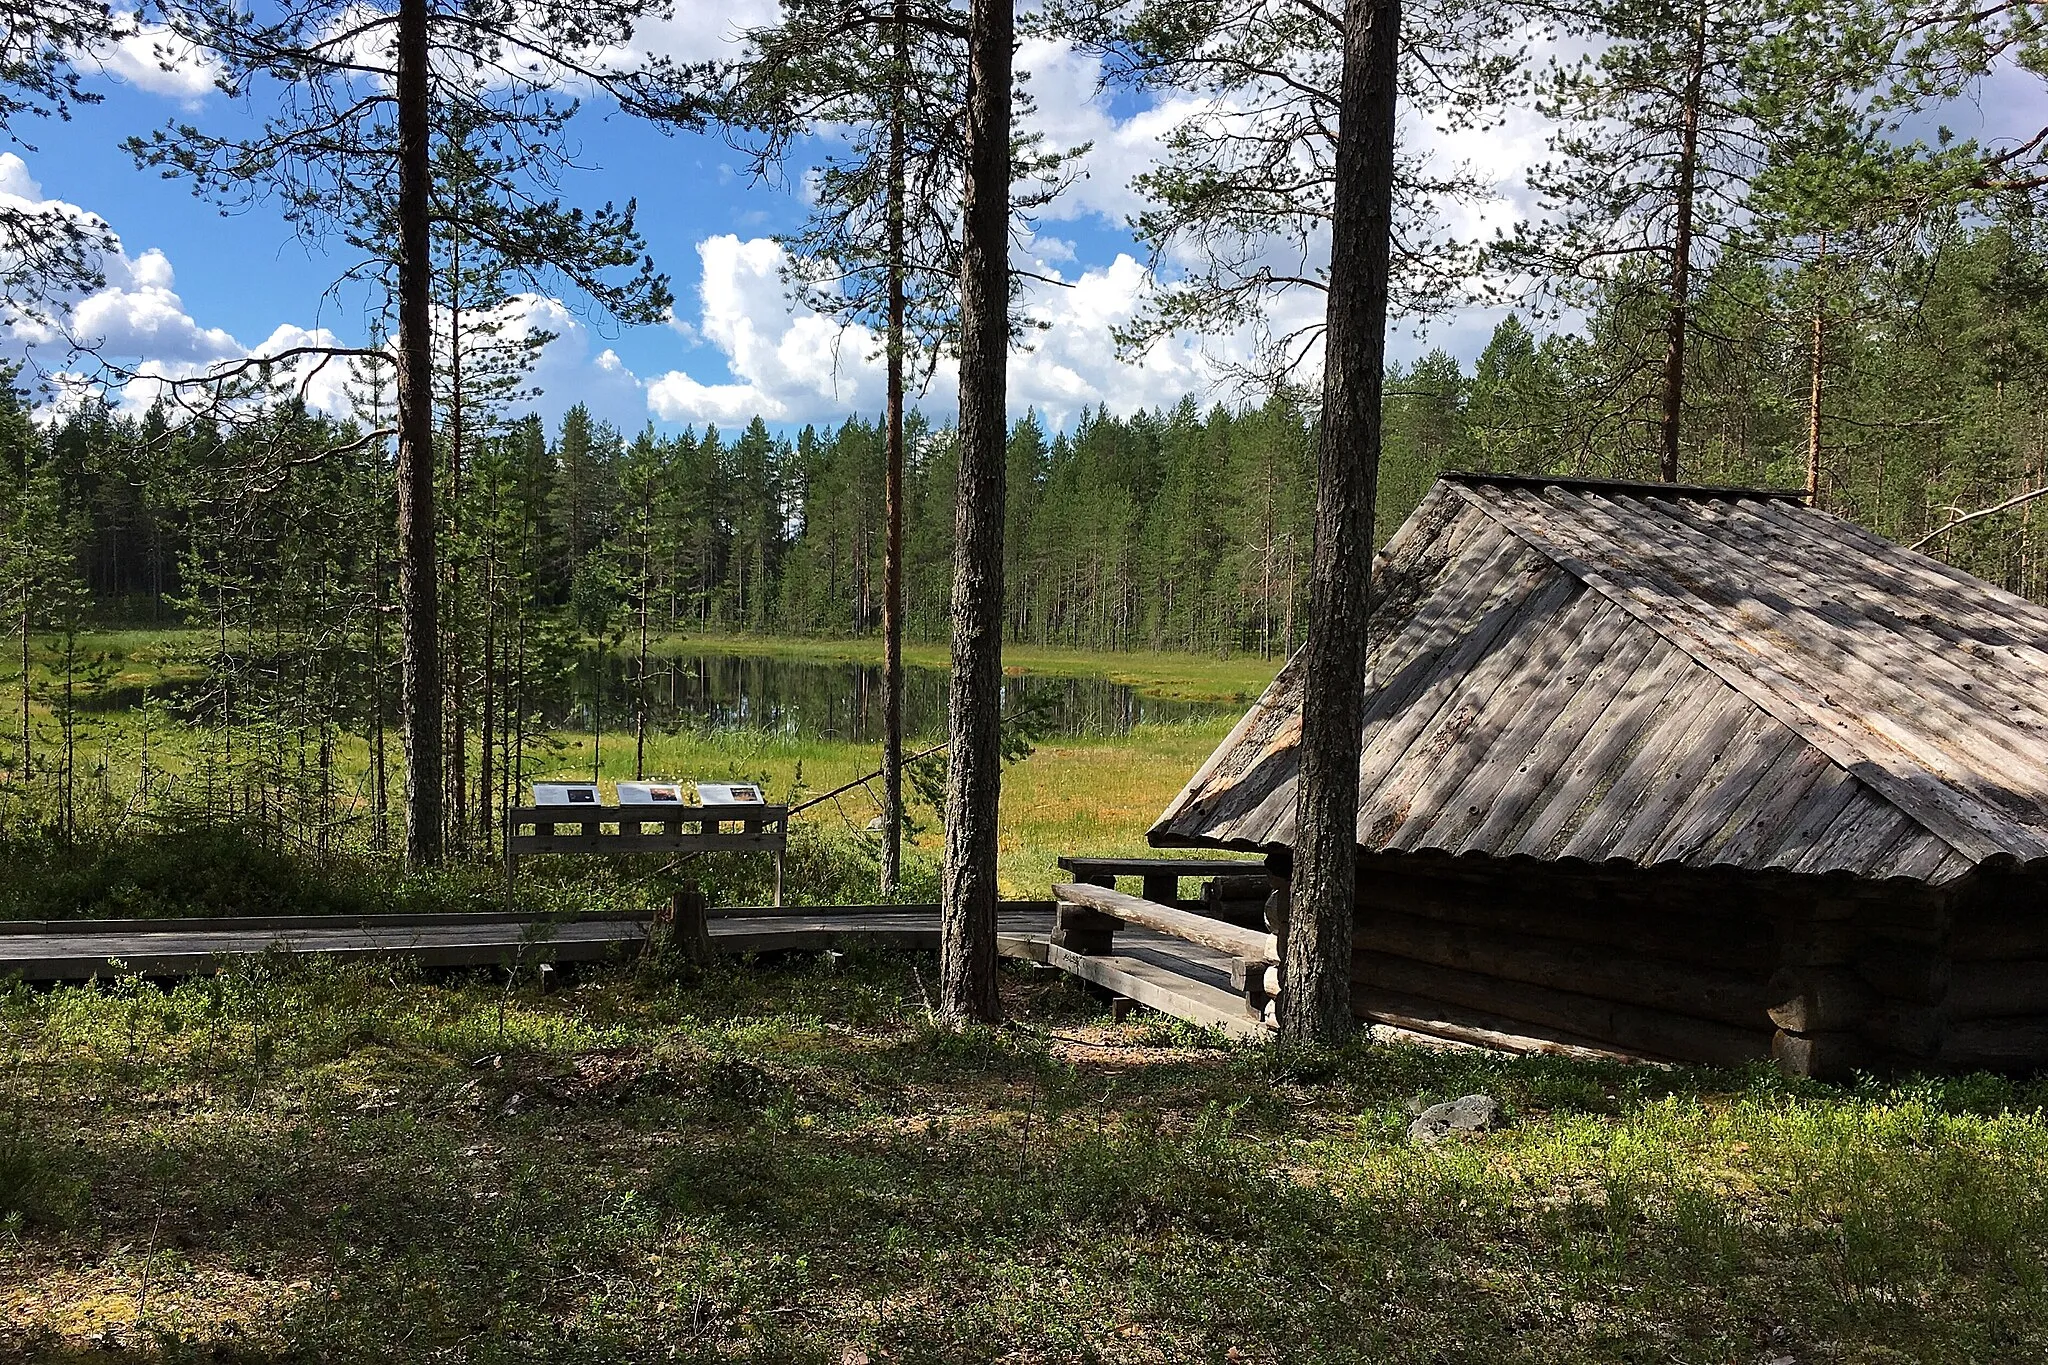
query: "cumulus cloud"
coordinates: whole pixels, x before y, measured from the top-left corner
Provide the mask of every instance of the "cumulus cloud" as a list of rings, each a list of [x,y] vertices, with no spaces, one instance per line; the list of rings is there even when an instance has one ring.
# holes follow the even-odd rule
[[[186,105],[196,104],[213,91],[222,69],[214,56],[183,41],[162,25],[139,22],[134,12],[115,12],[114,29],[122,36],[88,55],[83,62],[135,88],[177,99]]]
[[[642,25],[635,37],[634,47],[649,54],[668,57],[682,64],[729,59],[736,55],[737,37],[746,30],[774,23],[778,12],[777,0],[728,0],[724,5],[680,4],[668,18]]]
[[[346,345],[332,330],[284,323],[255,345],[246,345],[224,328],[204,325],[192,316],[177,291],[174,267],[164,252],[154,246],[133,253],[99,216],[77,205],[47,197],[24,161],[13,153],[0,153],[0,195],[20,208],[73,215],[104,228],[108,245],[95,264],[104,282],[97,288],[57,301],[69,311],[61,318],[6,315],[0,322],[0,355],[12,361],[29,361],[48,374],[63,403],[73,400],[108,377],[121,379],[113,396],[120,409],[139,412],[164,394],[172,381],[199,376],[224,362],[249,357],[279,356],[294,350]],[[338,359],[323,366],[315,360],[296,371],[310,407],[341,415],[349,410],[349,367]],[[81,352],[103,361],[104,373],[78,368]]]
[[[852,412],[878,412],[885,393],[879,338],[865,326],[847,326],[791,304],[781,283],[782,248],[771,239],[723,235],[700,242],[699,319],[694,329],[724,363],[723,376],[672,369],[645,384],[647,408],[667,423],[734,423],[758,414],[774,423],[824,422]],[[1112,332],[1131,318],[1151,284],[1147,269],[1126,252],[1106,265],[1081,271],[1072,281],[1031,287],[1025,310],[1036,325],[1011,359],[1009,393],[1013,416],[1033,408],[1058,427],[1100,404],[1119,414],[1171,404],[1185,394],[1213,392],[1227,363],[1251,358],[1251,336],[1163,341],[1139,358],[1120,357]],[[956,400],[956,369],[944,360],[920,401],[935,414],[948,413]]]
[[[878,338],[864,326],[847,326],[790,302],[781,275],[783,248],[770,238],[743,239],[729,233],[704,240],[696,246],[702,270],[699,291],[700,316],[693,326],[695,334],[723,355],[731,380],[707,384],[683,371],[670,371],[648,384],[648,403],[656,415],[669,422],[732,421],[758,414],[773,422],[805,421],[878,406],[883,392]]]

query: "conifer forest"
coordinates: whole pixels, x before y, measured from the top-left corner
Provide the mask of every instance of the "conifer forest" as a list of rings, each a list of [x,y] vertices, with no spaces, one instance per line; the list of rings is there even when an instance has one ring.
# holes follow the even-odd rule
[[[2048,4],[2044,0],[0,0],[0,1362],[730,1365],[1961,1365],[2048,1360]]]

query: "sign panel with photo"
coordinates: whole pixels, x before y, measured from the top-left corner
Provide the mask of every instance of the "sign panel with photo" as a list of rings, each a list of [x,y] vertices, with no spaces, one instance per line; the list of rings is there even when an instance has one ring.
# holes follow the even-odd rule
[[[677,805],[683,803],[682,789],[679,783],[662,781],[640,782],[621,781],[617,785],[620,806],[659,805]]]
[[[533,789],[535,806],[592,806],[601,804],[598,786],[594,783],[535,783]]]

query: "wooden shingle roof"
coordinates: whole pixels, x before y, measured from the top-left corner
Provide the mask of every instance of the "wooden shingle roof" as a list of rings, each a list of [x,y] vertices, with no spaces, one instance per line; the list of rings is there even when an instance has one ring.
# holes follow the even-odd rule
[[[1358,835],[1362,848],[1948,880],[1981,866],[2048,859],[2048,610],[1778,493],[1464,475],[1442,478],[1376,563]],[[1295,657],[1150,831],[1156,845],[1260,849],[1293,843],[1301,656]]]

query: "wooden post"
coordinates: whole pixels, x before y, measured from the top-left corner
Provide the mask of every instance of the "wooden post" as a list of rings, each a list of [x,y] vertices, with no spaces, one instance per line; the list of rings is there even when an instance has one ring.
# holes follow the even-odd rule
[[[1278,965],[1240,959],[1232,964],[1232,983],[1243,993],[1247,1015],[1256,1019],[1267,1020],[1281,993],[1280,980],[1281,973]]]
[[[715,953],[708,929],[708,900],[695,882],[688,882],[674,894],[671,904],[672,935],[676,949],[683,959],[695,965],[707,965],[714,959]]]
[[[1147,900],[1166,905],[1175,905],[1178,899],[1179,877],[1174,873],[1153,873],[1142,876],[1142,897]]]
[[[1050,943],[1074,953],[1086,955],[1107,955],[1113,951],[1113,934],[1122,922],[1110,916],[1087,907],[1061,902],[1056,905],[1054,927],[1050,936]]]

